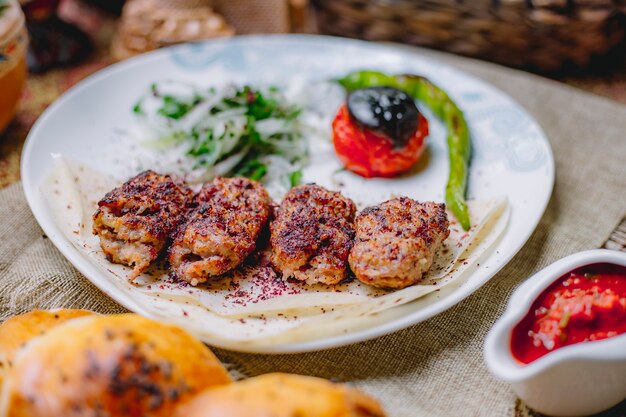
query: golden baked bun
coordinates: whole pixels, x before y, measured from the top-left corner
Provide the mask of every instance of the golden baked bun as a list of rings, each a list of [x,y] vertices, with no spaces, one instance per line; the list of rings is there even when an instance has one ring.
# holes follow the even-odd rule
[[[227,371],[207,347],[180,328],[160,323],[132,314],[84,317],[70,321],[33,340],[16,356],[13,366],[7,374],[0,399],[0,417],[67,417],[90,416],[125,417],[170,417],[176,405],[206,388],[231,381]]]
[[[79,317],[96,314],[86,310],[64,309],[58,310],[34,310],[30,312],[10,318],[0,325],[0,386],[2,383],[3,375],[11,366],[18,351],[30,340],[45,333],[49,330],[69,320]]]
[[[206,390],[187,403],[180,406],[174,415],[176,417],[309,417],[385,417],[384,411],[374,399],[353,388],[318,378],[278,373],[273,373],[249,379],[226,386]]]

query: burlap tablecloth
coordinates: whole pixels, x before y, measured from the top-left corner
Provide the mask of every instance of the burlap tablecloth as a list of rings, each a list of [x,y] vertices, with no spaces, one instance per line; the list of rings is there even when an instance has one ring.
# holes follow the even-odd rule
[[[517,285],[534,272],[556,259],[580,250],[600,247],[626,213],[625,193],[626,175],[626,107],[534,76],[471,60],[415,49],[416,53],[431,55],[460,67],[496,85],[520,102],[543,126],[553,147],[557,168],[557,181],[551,202],[537,229],[520,253],[485,286],[460,304],[426,322],[372,341],[316,353],[277,356],[242,354],[216,350],[221,358],[237,365],[248,375],[277,371],[293,372],[352,382],[380,399],[393,417],[442,416],[506,416],[512,414],[515,398],[507,385],[492,378],[483,364],[482,349],[485,334],[503,310],[509,295]],[[0,191],[0,319],[35,308],[78,307],[109,313],[125,311],[97,290],[60,255],[35,222],[24,199],[20,183]]]

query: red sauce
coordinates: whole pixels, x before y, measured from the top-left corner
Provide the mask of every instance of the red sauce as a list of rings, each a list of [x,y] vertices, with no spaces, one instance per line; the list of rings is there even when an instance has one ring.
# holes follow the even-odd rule
[[[526,317],[514,328],[511,343],[512,354],[519,362],[527,364],[559,348],[579,343],[600,340],[616,336],[626,332],[626,267],[609,264],[594,264],[577,269],[561,277],[537,298]]]

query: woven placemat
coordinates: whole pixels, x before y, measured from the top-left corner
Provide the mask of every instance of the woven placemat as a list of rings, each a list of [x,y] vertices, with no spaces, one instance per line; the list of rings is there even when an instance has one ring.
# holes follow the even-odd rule
[[[622,251],[626,251],[626,217],[620,224],[612,233],[608,240],[604,243],[604,248],[609,249]]]

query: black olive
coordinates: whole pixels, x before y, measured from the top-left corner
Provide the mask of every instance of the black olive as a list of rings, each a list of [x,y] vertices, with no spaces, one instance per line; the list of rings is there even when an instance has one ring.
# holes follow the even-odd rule
[[[348,112],[360,129],[367,129],[388,139],[392,142],[394,148],[401,148],[405,146],[417,130],[419,113],[414,101],[409,95],[402,91],[392,87],[383,86],[356,90],[349,94],[347,101]]]

